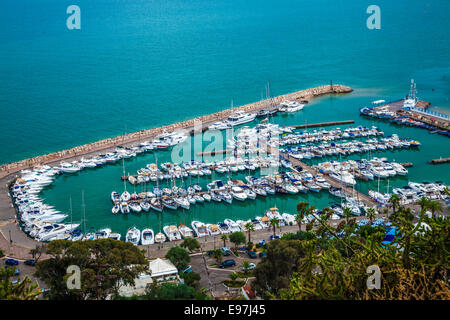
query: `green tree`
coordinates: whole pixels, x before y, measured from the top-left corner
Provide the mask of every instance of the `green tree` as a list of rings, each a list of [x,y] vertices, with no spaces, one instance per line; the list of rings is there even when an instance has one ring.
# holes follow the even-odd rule
[[[250,262],[246,260],[244,262],[243,260],[242,266],[244,270],[245,275],[247,275],[249,270],[250,264]]]
[[[248,236],[248,242],[252,241],[251,240],[251,232],[254,232],[255,230],[253,223],[249,222],[245,224],[245,228],[247,232]]]
[[[36,244],[36,246],[33,250],[32,248],[29,253],[30,253],[32,257],[36,262],[36,263],[39,262],[40,257],[41,259],[42,254],[45,254],[46,250],[46,246],[43,242],[42,244]]]
[[[231,234],[230,234],[229,238],[230,242],[232,242],[235,246],[236,249],[238,245],[245,243],[245,235],[241,232],[235,232]]]
[[[442,218],[429,218],[421,212],[417,224],[410,208],[398,207],[390,218],[392,225],[397,228],[396,236],[391,245],[381,245],[385,232],[384,228],[367,226],[359,227],[355,224],[347,225],[343,236],[336,236],[338,229],[317,218],[317,222],[322,228],[315,229],[316,235],[314,239],[298,242],[298,249],[292,252],[293,257],[287,256],[285,247],[293,241],[278,240],[269,244],[268,255],[254,270],[255,280],[252,285],[259,295],[276,299],[345,299],[360,300],[373,299],[392,300],[433,299],[446,300],[450,299],[450,285],[448,281],[448,248],[450,244],[450,220]],[[367,277],[367,266],[376,265],[381,269],[382,285],[379,290],[369,290],[366,285]],[[280,259],[285,264],[277,264]],[[272,252],[279,256],[271,257]]]
[[[434,218],[436,212],[442,212],[443,209],[441,203],[435,200],[430,200],[427,206],[431,211]]]
[[[343,215],[345,219],[347,225],[349,222],[349,220],[352,215],[352,211],[351,210],[349,207],[345,207],[343,210]]]
[[[257,264],[257,265],[253,271],[255,278],[252,283],[252,286],[258,295],[264,298],[268,298],[270,293],[274,294],[278,293],[281,288],[287,288],[289,285],[291,276],[301,265],[301,258],[304,257],[304,250],[301,244],[303,241],[294,240],[286,241],[276,239],[270,243],[267,250],[267,257]]]
[[[429,199],[423,196],[417,201],[417,203],[421,208],[421,212],[425,212],[427,208],[430,201]]]
[[[279,223],[278,219],[274,217],[275,218],[270,219],[269,224],[270,222],[270,224],[273,228],[273,236],[275,239],[276,233],[276,228],[279,227]]]
[[[116,296],[121,285],[134,285],[135,278],[142,273],[149,273],[149,267],[148,262],[140,249],[130,243],[111,239],[97,239],[99,240],[78,241],[74,242],[66,240],[54,240],[47,244],[47,253],[51,258],[37,262],[35,275],[41,279],[49,286],[51,299],[105,299],[110,296]],[[81,271],[81,289],[68,289],[67,284],[68,275],[66,270],[71,264],[79,267]]]
[[[228,239],[228,236],[225,234],[224,233],[221,237],[221,240],[223,240],[223,246],[226,247],[226,243]]]
[[[15,272],[16,268],[14,267],[10,267],[6,268],[0,268],[0,300],[36,300],[41,293],[39,289],[37,289],[37,284],[31,284],[32,281],[27,276],[23,279],[14,284],[12,282],[12,278]]]
[[[222,251],[220,249],[216,249],[215,251],[214,249],[213,256],[214,260],[215,258],[217,263],[221,263],[223,255]]]
[[[192,273],[187,273],[183,274],[183,279],[185,284],[191,287],[196,288],[199,286],[199,282],[201,278],[199,274],[194,272],[190,272]]]
[[[371,225],[373,221],[373,219],[374,219],[376,215],[376,211],[375,208],[371,207],[367,209],[366,215],[369,219]]]
[[[309,202],[304,202],[302,201],[297,204],[297,210],[296,221],[299,227],[299,230],[301,230],[302,222],[307,215],[311,213],[314,208],[314,206],[310,207],[309,204]]]
[[[229,275],[229,276],[232,281],[236,281],[237,277],[238,279],[238,274],[234,272]]]
[[[190,260],[190,258],[189,254],[186,249],[176,246],[171,248],[170,248],[165,257],[171,261],[176,267],[179,270],[183,270],[187,268],[189,264]]]
[[[145,295],[147,299],[152,300],[210,300],[203,290],[197,290],[191,287],[186,284],[180,283],[179,284],[175,283],[166,282],[159,285],[159,284],[154,283],[148,287],[147,287]]]
[[[395,215],[396,211],[396,207],[397,209],[400,205],[400,203],[401,197],[396,194],[392,194],[389,200],[390,205],[392,206],[393,212]]]
[[[186,238],[180,245],[181,247],[186,248],[192,253],[194,251],[200,248],[200,245],[197,239],[193,238]]]

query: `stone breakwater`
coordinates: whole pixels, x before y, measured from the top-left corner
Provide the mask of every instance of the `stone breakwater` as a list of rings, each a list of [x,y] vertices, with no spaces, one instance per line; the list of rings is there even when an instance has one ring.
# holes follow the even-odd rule
[[[193,128],[195,123],[200,121],[203,126],[225,119],[237,110],[248,112],[255,112],[267,108],[272,104],[278,104],[285,100],[291,100],[308,102],[312,99],[319,96],[327,94],[333,94],[348,93],[354,91],[350,87],[342,85],[326,85],[299,91],[279,96],[269,99],[259,101],[240,106],[232,109],[227,109],[214,113],[160,127],[143,130],[82,145],[73,148],[34,157],[11,163],[0,165],[0,177],[25,169],[61,160],[67,160],[71,158],[105,150],[109,148],[121,145],[126,145],[146,139],[152,138],[165,131],[169,132],[177,130],[188,130]]]

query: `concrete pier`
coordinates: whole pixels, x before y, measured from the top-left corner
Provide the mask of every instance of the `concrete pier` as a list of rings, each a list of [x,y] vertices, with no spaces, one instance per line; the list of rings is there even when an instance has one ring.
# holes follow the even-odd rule
[[[268,108],[272,103],[278,104],[285,100],[304,101],[309,101],[313,98],[327,94],[340,94],[349,93],[354,90],[348,86],[340,85],[325,85],[279,96],[269,99],[259,101],[231,109],[227,109],[215,113],[202,116],[192,119],[164,126],[140,131],[94,142],[68,149],[15,162],[6,164],[0,166],[0,178],[14,172],[33,167],[38,165],[56,163],[60,161],[66,161],[90,154],[99,154],[120,145],[127,145],[152,138],[166,131],[185,130],[189,132],[193,130],[195,122],[201,121],[203,128],[217,121],[224,120],[235,111],[256,112],[260,110]]]

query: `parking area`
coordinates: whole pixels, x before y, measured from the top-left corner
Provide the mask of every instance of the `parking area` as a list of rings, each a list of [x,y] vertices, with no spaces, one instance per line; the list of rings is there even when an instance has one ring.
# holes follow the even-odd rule
[[[199,254],[191,256],[191,263],[193,271],[197,273],[201,276],[200,287],[211,288],[217,295],[228,291],[227,287],[223,285],[222,281],[230,280],[230,274],[234,272],[242,272],[243,261],[247,261],[256,265],[262,259],[258,258],[250,258],[245,252],[239,252],[239,256],[236,256],[232,253],[231,255],[222,257],[222,261],[230,259],[235,261],[235,266],[224,268],[220,268],[217,263],[216,259],[206,253],[202,257],[202,254]],[[244,278],[239,280],[245,280]]]

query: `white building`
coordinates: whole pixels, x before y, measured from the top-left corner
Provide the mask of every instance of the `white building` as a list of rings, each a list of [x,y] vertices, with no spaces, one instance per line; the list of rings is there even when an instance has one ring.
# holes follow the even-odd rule
[[[174,264],[167,259],[162,259],[158,258],[149,262],[149,268],[152,274],[142,274],[137,278],[135,280],[135,285],[133,286],[126,285],[119,288],[119,295],[129,297],[133,295],[141,295],[145,293],[146,287],[155,281],[158,283],[164,281],[181,281],[178,275],[178,271]]]

